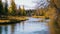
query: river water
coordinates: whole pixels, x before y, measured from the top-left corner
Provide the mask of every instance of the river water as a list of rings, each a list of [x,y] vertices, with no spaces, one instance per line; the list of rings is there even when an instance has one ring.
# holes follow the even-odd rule
[[[49,27],[47,26],[47,22],[43,21],[45,22],[41,22],[37,21],[42,19],[40,18],[35,18],[29,17],[29,20],[23,21],[19,23],[6,25],[1,25],[0,28],[0,34],[49,34]]]

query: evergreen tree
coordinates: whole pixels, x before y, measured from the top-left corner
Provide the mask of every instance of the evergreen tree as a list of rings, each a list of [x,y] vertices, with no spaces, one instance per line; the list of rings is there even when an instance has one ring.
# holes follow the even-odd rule
[[[4,10],[4,14],[7,15],[8,15],[8,5],[7,0],[6,0]]]
[[[3,15],[3,7],[2,0],[0,0],[0,16]]]
[[[22,16],[26,16],[26,11],[25,13],[24,5],[22,11]]]
[[[11,0],[11,5],[12,9],[11,7],[12,11],[11,9],[11,15],[16,15],[16,5],[14,1],[15,0]]]
[[[20,15],[22,15],[21,11],[21,7],[19,5],[19,11],[18,15],[22,16]]]

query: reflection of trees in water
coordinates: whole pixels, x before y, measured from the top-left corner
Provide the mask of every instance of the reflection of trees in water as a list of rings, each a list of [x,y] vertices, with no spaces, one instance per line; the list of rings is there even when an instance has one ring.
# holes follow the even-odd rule
[[[24,31],[24,20],[22,23],[22,28]]]
[[[5,30],[5,34],[9,34],[7,33],[8,31],[8,27],[6,25],[4,29]]]
[[[8,34],[8,27],[6,26],[5,25],[3,29],[2,28],[2,26],[0,26],[0,34],[4,33],[5,32],[5,34]],[[4,29],[4,32],[2,31]]]
[[[12,24],[11,27],[11,34],[15,34],[14,33],[15,24]]]
[[[2,34],[2,27],[0,25],[0,34]]]
[[[0,34],[5,33],[3,34],[8,34],[8,32],[12,32],[11,33],[11,34],[15,34],[14,33],[15,24],[10,25],[11,27],[11,29],[7,29],[10,27],[8,25],[4,25],[4,28],[2,25],[0,28]],[[10,30],[11,30],[12,31],[10,31]],[[3,33],[3,31],[4,31],[4,32]]]

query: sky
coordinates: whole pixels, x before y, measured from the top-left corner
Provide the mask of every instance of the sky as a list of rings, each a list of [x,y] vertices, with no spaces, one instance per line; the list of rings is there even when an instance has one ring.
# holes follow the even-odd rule
[[[19,6],[23,7],[21,6],[24,5],[24,8],[27,9],[35,9],[35,7],[37,7],[35,2],[36,2],[40,3],[41,6],[42,3],[46,3],[43,5],[47,5],[48,4],[46,0],[15,0],[15,2],[18,8]],[[8,0],[8,3],[10,7],[10,0]],[[5,0],[1,0],[4,2],[5,2]],[[39,1],[40,1],[41,2],[39,2]],[[38,6],[39,6],[39,5],[38,4]],[[43,7],[43,6],[42,5],[42,7]]]

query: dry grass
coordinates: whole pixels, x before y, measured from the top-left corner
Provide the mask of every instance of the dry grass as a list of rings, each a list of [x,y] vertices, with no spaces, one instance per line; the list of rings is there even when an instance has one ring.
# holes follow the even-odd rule
[[[16,20],[21,21],[29,19],[27,17],[23,17],[13,16],[8,16],[8,20],[0,20],[0,23],[9,22],[12,20]]]
[[[28,17],[24,17],[12,16],[8,16],[9,19],[21,20],[26,20],[27,18]]]
[[[1,23],[6,22],[10,22],[10,20],[0,20]]]
[[[34,18],[45,18],[45,16],[31,16]]]

